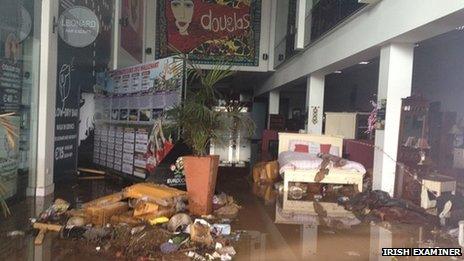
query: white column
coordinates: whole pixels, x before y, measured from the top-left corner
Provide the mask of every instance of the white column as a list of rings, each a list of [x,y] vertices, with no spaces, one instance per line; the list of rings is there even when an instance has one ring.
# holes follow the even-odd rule
[[[312,73],[307,79],[307,92],[306,96],[308,112],[308,125],[307,127],[308,133],[315,134],[322,134],[322,128],[324,101],[325,77],[325,75],[318,73]]]
[[[269,129],[270,125],[270,115],[273,114],[279,114],[280,93],[279,91],[278,91],[273,91],[269,92],[268,113],[268,122],[267,126]]]
[[[389,158],[389,156],[396,160],[397,156],[398,139],[400,123],[401,107],[401,99],[411,95],[414,46],[413,44],[403,44],[391,43],[381,48],[379,73],[378,100],[386,99],[386,109],[385,130],[376,130],[375,141],[375,145],[383,150],[376,149],[374,153],[373,188],[382,190],[387,192],[393,196],[395,180],[396,163]]]
[[[382,254],[382,248],[391,248],[392,246],[392,232],[384,228],[377,225],[370,225],[370,243],[369,260],[374,261],[372,260],[382,261],[391,260],[391,257],[386,257],[388,256],[383,257]]]
[[[44,196],[53,193],[54,187],[53,181],[54,165],[54,142],[55,120],[56,86],[57,56],[57,32],[53,33],[53,17],[58,17],[58,5],[59,1],[55,0],[42,0],[41,31],[40,64],[39,96],[38,107],[38,131],[37,152],[37,169],[36,192],[36,196]]]

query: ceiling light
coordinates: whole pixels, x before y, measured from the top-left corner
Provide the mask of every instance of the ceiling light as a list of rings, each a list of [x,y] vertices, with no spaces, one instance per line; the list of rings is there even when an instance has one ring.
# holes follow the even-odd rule
[[[332,73],[336,74],[340,74],[343,72],[339,70],[337,70]]]
[[[366,65],[370,63],[369,61],[363,61],[358,64],[362,65]]]
[[[456,27],[456,30],[460,31],[464,30],[464,25]]]

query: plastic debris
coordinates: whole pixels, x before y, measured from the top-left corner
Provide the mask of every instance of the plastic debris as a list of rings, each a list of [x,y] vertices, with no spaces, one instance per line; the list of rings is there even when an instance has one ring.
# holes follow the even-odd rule
[[[164,217],[160,217],[152,219],[149,220],[148,223],[153,226],[159,224],[161,224],[169,222],[169,218],[162,216]]]
[[[231,228],[230,224],[213,224],[211,230],[211,232],[215,235],[230,235],[231,233]]]
[[[85,221],[83,217],[75,216],[70,218],[69,218],[66,224],[66,228],[71,228],[77,226],[83,226],[85,225]]]
[[[99,246],[97,246],[96,249],[97,252],[101,250],[101,247]]]
[[[138,226],[131,229],[131,235],[133,235],[138,233],[144,230],[145,228],[145,226]]]
[[[175,252],[179,249],[179,245],[173,244],[175,243],[166,242],[162,244],[161,243],[160,249],[163,254],[169,254]]]
[[[194,223],[190,226],[190,237],[193,242],[199,243],[208,246],[212,245],[213,241],[213,240],[212,236],[210,232],[211,226],[208,222],[202,219],[196,219]]]
[[[13,237],[24,236],[25,234],[25,232],[24,231],[16,230],[14,231],[7,232],[6,236],[9,237]]]
[[[197,253],[192,251],[189,251],[186,255],[190,258],[192,258],[194,260],[202,261],[207,260],[204,257]]]
[[[168,230],[171,232],[177,232],[183,230],[189,225],[193,223],[192,220],[189,215],[188,215],[184,213],[181,213],[174,215],[169,221],[167,225]]]

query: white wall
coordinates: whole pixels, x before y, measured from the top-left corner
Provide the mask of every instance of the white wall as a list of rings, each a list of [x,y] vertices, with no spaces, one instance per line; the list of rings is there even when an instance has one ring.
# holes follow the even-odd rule
[[[461,25],[463,20],[464,1],[448,0],[437,1],[433,0],[426,1],[422,0],[384,0],[375,5],[364,10],[333,32],[314,44],[303,53],[285,64],[256,90],[254,94],[259,95],[316,71],[327,73],[353,64],[366,59],[378,56],[380,47],[390,41],[407,42],[418,42],[444,32],[449,31]]]

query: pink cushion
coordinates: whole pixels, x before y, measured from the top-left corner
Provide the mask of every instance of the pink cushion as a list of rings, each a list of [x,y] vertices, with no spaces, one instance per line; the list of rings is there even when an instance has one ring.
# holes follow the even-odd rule
[[[320,152],[323,154],[329,154],[330,152],[331,144],[320,144]]]
[[[302,144],[295,144],[295,148],[294,151],[297,152],[307,153],[309,152],[309,148],[308,145]]]

